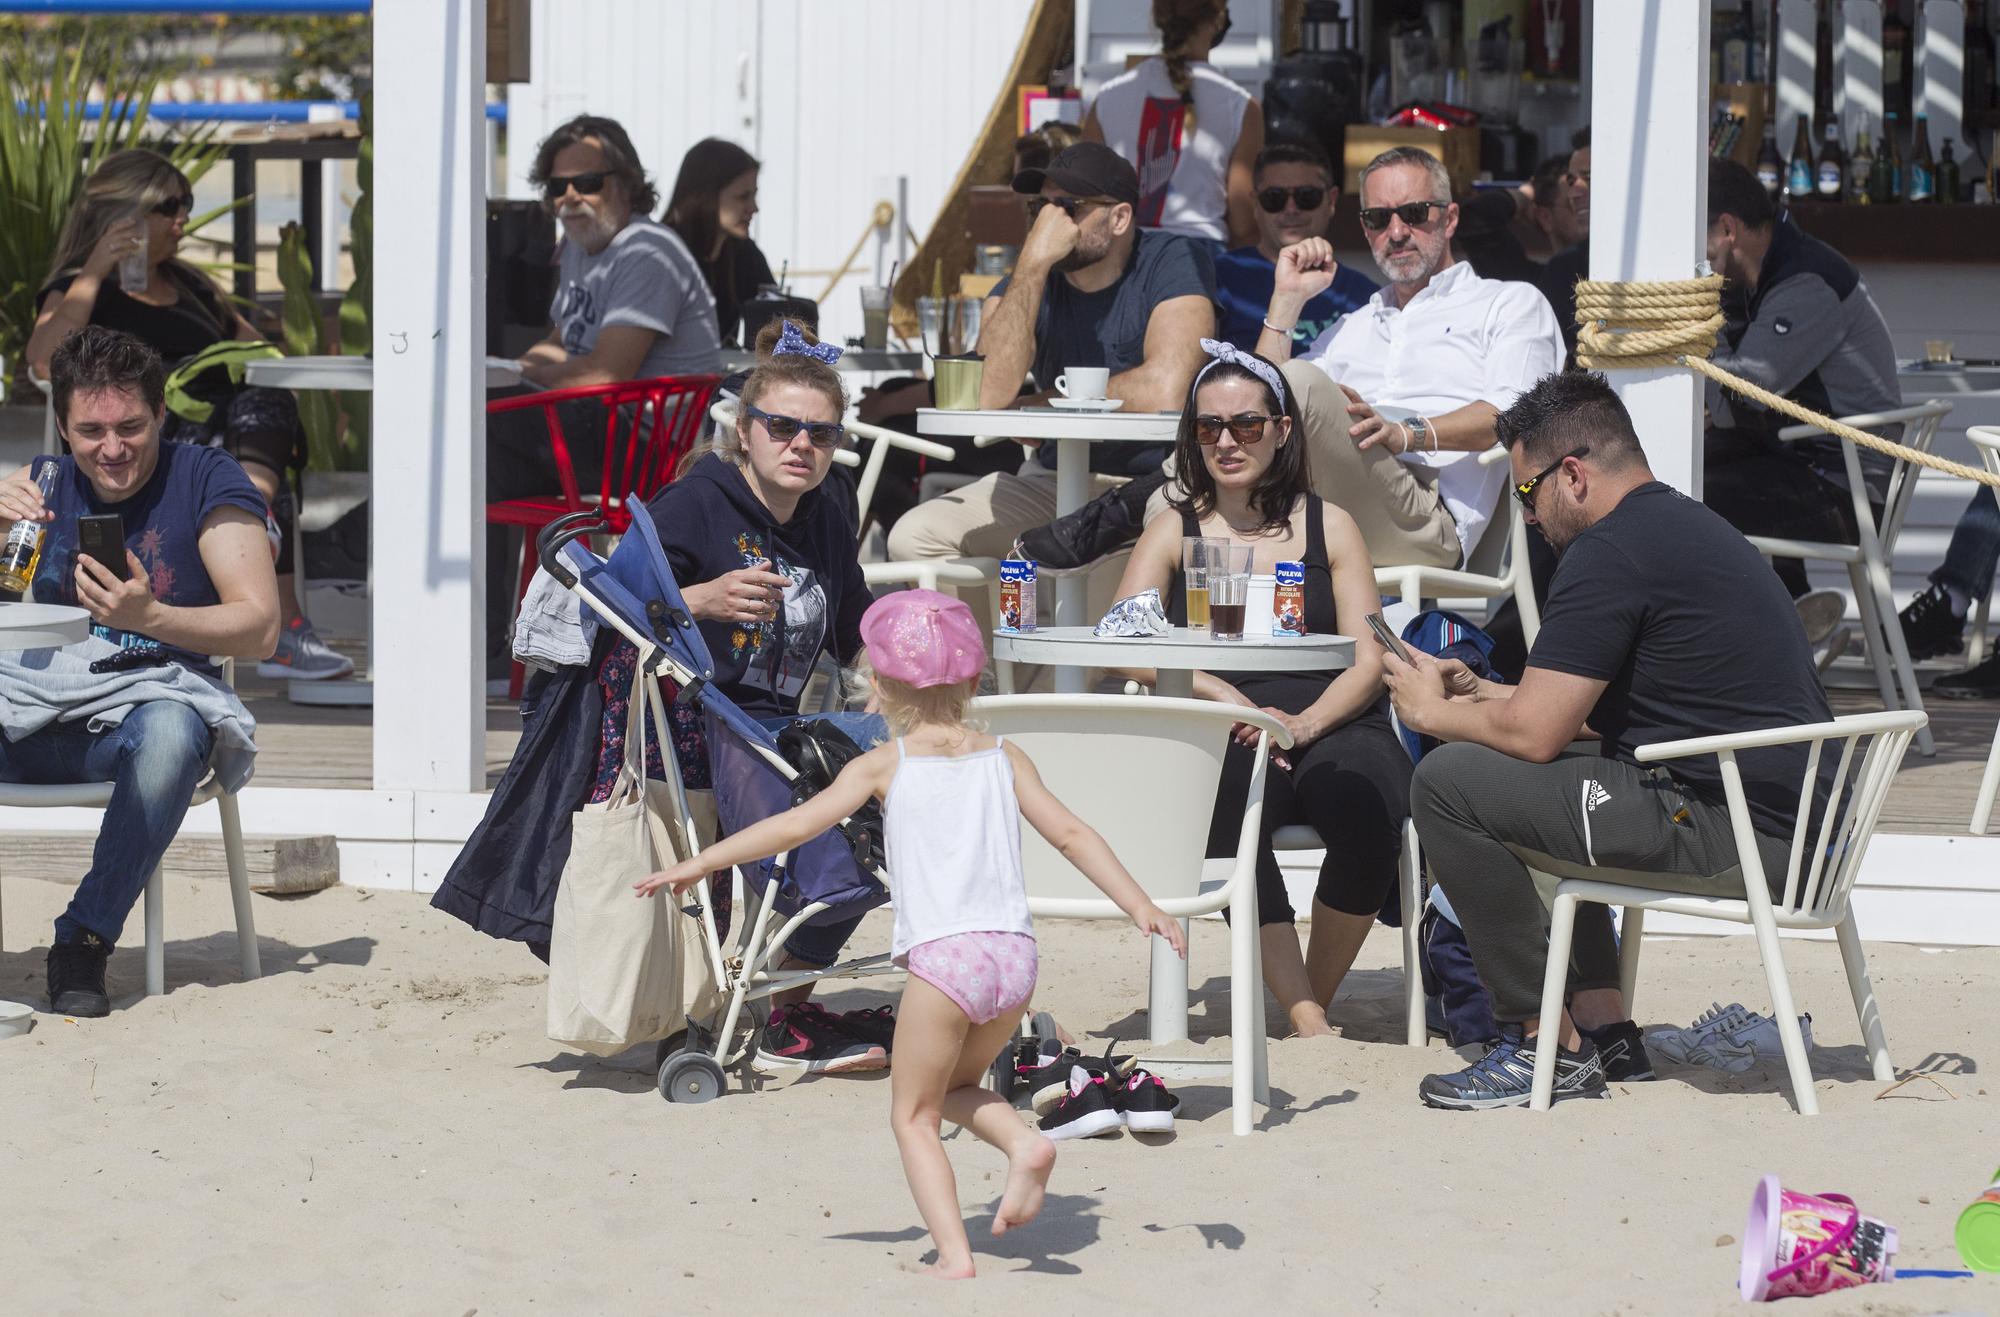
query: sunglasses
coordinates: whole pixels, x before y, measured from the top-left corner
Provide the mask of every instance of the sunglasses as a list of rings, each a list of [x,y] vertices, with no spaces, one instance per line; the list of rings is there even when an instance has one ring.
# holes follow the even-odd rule
[[[551,176],[545,180],[544,189],[546,198],[551,201],[560,199],[572,186],[579,195],[595,195],[601,192],[610,174],[600,171],[561,176]]]
[[[1300,186],[1288,189],[1279,187],[1266,188],[1257,192],[1256,197],[1259,205],[1267,214],[1280,214],[1284,209],[1289,198],[1302,212],[1317,209],[1325,199],[1328,189],[1320,186]]]
[[[1426,223],[1431,209],[1444,210],[1449,203],[1433,201],[1418,201],[1394,207],[1365,207],[1359,212],[1362,225],[1367,231],[1378,232],[1386,229],[1392,216],[1401,220],[1407,227],[1416,228]]]
[[[1280,418],[1272,414],[1242,413],[1226,418],[1209,414],[1197,415],[1194,425],[1197,442],[1205,447],[1220,443],[1222,432],[1226,427],[1238,446],[1247,446],[1260,442],[1264,436],[1266,423]]]
[[[841,443],[845,435],[844,425],[832,422],[808,422],[792,417],[768,413],[753,406],[746,406],[745,411],[748,415],[763,422],[767,432],[776,443],[788,444],[804,429],[813,446],[822,449],[833,449]]]
[[[151,213],[170,219],[179,217],[191,213],[193,201],[190,196],[183,195],[179,197],[164,199],[151,208]]]
[[[1030,199],[1027,203],[1028,216],[1031,222],[1038,218],[1045,207],[1054,206],[1063,211],[1065,215],[1074,221],[1081,208],[1111,204],[1097,199],[1069,197],[1051,198],[1038,196]]]
[[[1566,454],[1527,481],[1515,485],[1514,492],[1525,512],[1534,515],[1534,495],[1540,483],[1557,470],[1567,461],[1586,457],[1590,450],[1586,445]]]

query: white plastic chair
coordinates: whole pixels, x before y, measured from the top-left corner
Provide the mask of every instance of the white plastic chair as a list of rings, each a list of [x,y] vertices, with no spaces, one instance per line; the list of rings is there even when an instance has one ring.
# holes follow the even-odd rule
[[[1984,835],[1988,832],[1997,795],[2000,795],[2000,725],[1996,730],[1973,810],[1970,829],[1974,835]],[[1967,434],[1990,472],[2000,475],[2000,426],[1975,426],[1968,429]],[[1983,658],[1985,633],[1989,617],[1991,592],[1977,604],[1968,649],[1968,661],[1976,665]]]
[[[1526,642],[1531,647],[1539,631],[1539,605],[1535,597],[1526,538],[1528,530],[1509,481],[1493,516],[1461,569],[1411,565],[1378,567],[1375,572],[1377,589],[1419,609],[1425,599],[1476,597],[1490,600],[1511,597],[1516,601]],[[1501,445],[1481,452],[1476,459],[1482,466],[1505,465],[1509,460],[1509,451]]]
[[[1778,930],[1835,930],[1874,1078],[1886,1083],[1895,1077],[1849,899],[1890,784],[1913,737],[1928,718],[1915,710],[1845,716],[1829,722],[1665,742],[1637,749],[1636,760],[1649,764],[1712,754],[1718,758],[1745,887],[1744,899],[1696,896],[1681,891],[1570,877],[1557,883],[1535,1058],[1531,1107],[1546,1111],[1551,1104],[1555,1059],[1576,907],[1583,900],[1624,907],[1619,976],[1629,1011],[1635,986],[1646,910],[1749,924],[1755,929],[1798,1113],[1813,1116],[1819,1112]],[[1779,899],[1772,897],[1758,849],[1736,757],[1738,752],[1778,746],[1809,747],[1787,871]],[[1835,777],[1819,827],[1812,830],[1809,809],[1824,747],[1830,741],[1840,745]]]
[[[260,978],[261,970],[238,804],[235,795],[224,790],[212,773],[196,786],[190,808],[212,801],[218,806],[235,915],[241,968],[245,980]],[[108,807],[115,783],[18,784],[0,782],[0,807],[31,808]],[[144,895],[145,960],[146,996],[155,996],[164,993],[163,862],[150,873]],[[233,686],[233,663],[225,663],[225,681]]]
[[[1857,446],[1842,439],[1842,451],[1858,532],[1856,545],[1760,536],[1746,538],[1767,557],[1788,557],[1841,563],[1846,566],[1866,636],[1868,652],[1885,706],[1922,712],[1922,698],[1895,606],[1891,582],[1894,548],[1917,483],[1918,468],[1906,460],[1896,458],[1889,478],[1881,523],[1876,522],[1867,496]],[[1840,418],[1846,425],[1867,430],[1900,422],[1904,426],[1900,443],[1919,451],[1929,452],[1942,419],[1952,411],[1950,402],[1935,400],[1917,406]],[[1776,438],[1788,442],[1827,434],[1818,426],[1803,424],[1781,428]],[[1936,753],[1927,725],[1915,737],[1920,754]]]
[[[60,444],[54,414],[52,387],[51,383],[37,375],[31,368],[29,372],[29,380],[44,396],[44,428],[42,454],[46,456],[57,456],[60,452]]]
[[[1087,694],[993,696],[974,701],[972,711],[989,729],[1020,744],[1054,794],[1099,832],[1164,912],[1182,919],[1227,909],[1230,916],[1232,1129],[1239,1137],[1252,1131],[1253,1101],[1268,1104],[1266,1025],[1258,930],[1255,866],[1269,748],[1291,745],[1283,725],[1260,711],[1200,700]],[[1261,728],[1234,861],[1228,881],[1206,892],[1202,888],[1203,856],[1230,731],[1239,722]],[[1022,828],[1022,854],[1031,911],[1039,917],[1114,919],[1125,915],[1031,829]],[[1161,941],[1154,949],[1154,975],[1185,974],[1185,967]]]

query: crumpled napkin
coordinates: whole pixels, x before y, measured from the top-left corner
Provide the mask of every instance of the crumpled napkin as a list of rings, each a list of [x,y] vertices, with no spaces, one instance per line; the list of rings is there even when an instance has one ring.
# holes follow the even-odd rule
[[[1149,589],[1114,603],[1095,628],[1095,635],[1102,637],[1166,636],[1172,631],[1163,610],[1159,589]]]

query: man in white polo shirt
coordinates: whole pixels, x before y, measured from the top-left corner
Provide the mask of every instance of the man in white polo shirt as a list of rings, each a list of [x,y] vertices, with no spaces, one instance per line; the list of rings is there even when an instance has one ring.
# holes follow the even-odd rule
[[[1299,360],[1289,361],[1292,331],[1306,302],[1330,286],[1337,268],[1330,243],[1313,237],[1281,250],[1258,353],[1280,364],[1299,400],[1315,491],[1353,515],[1377,564],[1457,566],[1470,554],[1493,515],[1507,477],[1506,465],[1481,466],[1475,454],[1495,444],[1495,418],[1536,380],[1561,368],[1565,352],[1561,333],[1545,298],[1530,284],[1484,279],[1450,254],[1458,216],[1446,170],[1434,156],[1415,148],[1395,148],[1374,158],[1360,176],[1363,230],[1388,285],[1318,338]]]

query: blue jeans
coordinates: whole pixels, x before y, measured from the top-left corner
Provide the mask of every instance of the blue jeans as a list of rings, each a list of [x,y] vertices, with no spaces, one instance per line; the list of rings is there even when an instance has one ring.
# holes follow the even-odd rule
[[[83,723],[55,723],[15,743],[0,737],[0,782],[48,784],[102,782],[115,783],[96,841],[92,864],[63,915],[55,923],[55,944],[79,943],[87,932],[114,946],[127,917],[178,830],[190,803],[192,792],[205,773],[213,741],[199,715],[184,704],[156,700],[138,705],[119,727],[91,733]]]
[[[1980,486],[1954,528],[1943,563],[1931,574],[1930,581],[1965,594],[1974,609],[1991,591],[2000,554],[2000,506],[1992,487]]]
[[[786,950],[797,961],[815,968],[825,968],[837,961],[843,947],[861,921],[862,915],[850,919],[822,925],[807,925],[796,930],[786,944]],[[887,723],[880,715],[854,712],[801,715],[810,720],[831,722],[864,749],[871,748],[888,737]],[[792,722],[791,718],[759,719],[767,729],[775,732]]]

